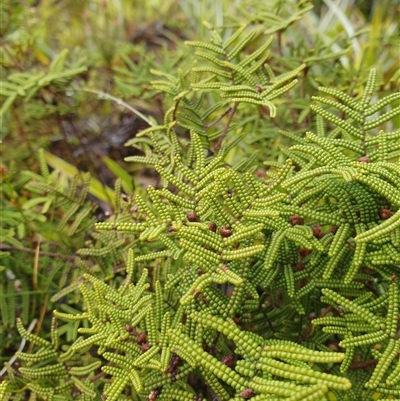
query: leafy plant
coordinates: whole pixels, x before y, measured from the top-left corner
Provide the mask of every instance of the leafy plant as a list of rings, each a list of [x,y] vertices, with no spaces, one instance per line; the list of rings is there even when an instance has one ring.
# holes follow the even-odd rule
[[[52,294],[51,302],[58,304],[51,321],[46,321],[47,334],[26,329],[27,295],[8,284],[2,303],[8,330],[13,329],[15,302],[21,295],[25,303],[16,325],[20,336],[31,344],[29,350],[15,352],[21,367],[7,363],[7,380],[0,384],[0,395],[6,400],[35,399],[54,400],[173,400],[329,400],[391,399],[399,395],[399,353],[400,167],[400,132],[396,127],[400,95],[387,89],[387,82],[380,70],[360,65],[351,70],[354,82],[343,79],[343,66],[327,77],[314,72],[327,69],[326,58],[340,59],[345,53],[324,47],[311,57],[304,47],[297,58],[282,54],[282,37],[310,7],[309,1],[284,5],[277,0],[268,7],[253,5],[253,14],[244,13],[247,23],[217,28],[208,25],[211,41],[189,41],[187,46],[197,48],[192,65],[183,65],[176,74],[155,69],[154,89],[166,96],[164,122],[145,117],[149,126],[126,143],[143,153],[125,158],[127,162],[144,163],[154,168],[158,178],[144,190],[134,188],[118,166],[110,164],[121,177],[115,185],[113,212],[95,224],[96,232],[89,231],[94,219],[92,206],[84,200],[90,188],[89,177],[59,183],[60,171],[48,171],[43,152],[39,154],[41,174],[23,173],[21,180],[7,173],[3,192],[8,198],[3,251],[24,247],[16,233],[29,227],[51,241],[54,235],[45,228],[51,213],[61,235],[55,242],[73,253],[71,262],[63,261],[50,278],[43,277],[37,287]],[[4,253],[5,274],[23,275],[9,253]],[[277,44],[265,34],[265,22],[274,20],[268,33],[276,33]],[[266,151],[262,147],[270,137],[276,142]],[[129,82],[117,85],[129,96]],[[128,69],[137,68],[126,61]]]
[[[80,289],[85,299],[85,309],[80,313],[54,313],[57,319],[84,324],[77,330],[87,338],[79,337],[68,349],[58,351],[58,337],[54,321],[51,342],[29,334],[19,325],[20,334],[40,347],[35,354],[17,354],[31,363],[20,370],[32,391],[44,397],[59,393],[66,396],[74,387],[87,397],[95,397],[96,390],[115,401],[121,392],[136,397],[205,397],[212,393],[223,399],[271,396],[297,399],[302,395],[317,400],[332,390],[342,399],[341,391],[348,390],[354,400],[377,392],[396,395],[398,308],[397,262],[399,199],[398,166],[392,160],[397,157],[398,132],[369,137],[368,131],[390,118],[394,112],[388,112],[368,122],[357,118],[356,110],[366,116],[385,106],[393,95],[371,105],[369,100],[375,83],[375,74],[372,70],[364,95],[357,101],[338,91],[320,88],[344,102],[338,104],[326,97],[315,100],[346,110],[353,120],[341,119],[317,106],[312,107],[338,128],[328,136],[322,131],[312,134],[289,150],[299,163],[299,171],[294,171],[291,159],[268,179],[261,181],[248,171],[243,173],[223,163],[223,150],[207,159],[199,136],[193,131],[188,156],[171,130],[170,137],[176,147],[172,173],[156,164],[158,173],[176,189],[147,189],[147,199],[140,194],[135,197],[138,215],[136,223],[121,219],[96,224],[97,229],[136,233],[147,249],[136,256],[130,249],[127,264],[127,276],[123,284],[111,287],[93,276],[86,275]],[[327,373],[326,363],[341,362],[340,373],[347,372],[357,350],[360,363],[376,357],[380,361],[361,387],[350,389],[358,374],[349,373],[349,379]],[[100,366],[104,374],[113,376],[110,385],[94,387],[96,373]],[[52,350],[47,366],[34,365]],[[373,349],[378,343],[385,348],[380,357]],[[93,357],[87,348],[96,347],[99,357]],[[345,348],[345,354],[334,352],[333,346]],[[148,270],[153,271],[152,284],[147,283]],[[44,387],[42,377],[51,380]],[[311,315],[320,317],[309,323]],[[331,371],[339,374],[337,364]],[[337,344],[336,336],[344,338]]]

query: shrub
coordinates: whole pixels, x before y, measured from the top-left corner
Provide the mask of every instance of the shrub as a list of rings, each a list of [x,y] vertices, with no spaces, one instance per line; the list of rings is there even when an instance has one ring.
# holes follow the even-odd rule
[[[304,45],[297,56],[283,53],[281,40],[284,32],[292,36],[291,25],[310,9],[310,2],[288,3],[280,9],[261,6],[243,17],[248,23],[219,28],[208,25],[210,41],[187,41],[188,46],[197,48],[193,63],[173,75],[159,69],[151,71],[158,77],[151,85],[166,95],[168,108],[160,125],[145,117],[150,126],[126,143],[143,152],[125,160],[152,166],[158,174],[154,186],[133,190],[121,176],[114,189],[114,214],[95,224],[97,232],[90,233],[92,211],[85,199],[90,186],[88,177],[80,188],[77,179],[67,187],[57,187],[57,171],[49,172],[42,152],[40,156],[41,175],[25,174],[16,184],[7,174],[9,187],[31,191],[22,216],[45,224],[50,203],[61,216],[58,226],[67,247],[76,252],[70,285],[53,295],[52,302],[58,304],[47,335],[32,334],[18,318],[17,327],[21,336],[32,344],[29,352],[16,351],[21,367],[7,366],[8,379],[0,384],[0,393],[4,399],[86,400],[93,399],[122,400],[203,399],[238,400],[356,400],[399,396],[399,351],[400,169],[400,131],[395,129],[400,94],[389,89],[399,76],[360,64],[345,77],[345,68],[339,65],[330,76],[326,58],[338,61],[346,52],[332,53],[322,46],[322,54],[311,56]],[[12,228],[22,223],[13,210],[9,210],[7,237],[10,247],[21,247]],[[64,261],[60,271],[65,272],[72,262]],[[276,33],[278,44],[273,47],[271,33]],[[316,92],[316,81],[324,83]]]

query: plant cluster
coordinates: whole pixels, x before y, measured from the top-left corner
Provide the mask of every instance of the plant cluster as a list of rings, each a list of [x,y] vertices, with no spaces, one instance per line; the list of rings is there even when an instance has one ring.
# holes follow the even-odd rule
[[[54,250],[41,251],[40,240],[36,242],[36,255],[45,256],[52,276],[38,278],[38,256],[32,274],[34,290],[53,293],[51,301],[57,304],[46,336],[26,330],[29,298],[12,284],[7,286],[8,297],[2,297],[2,320],[11,326],[15,318],[15,299],[25,299],[16,324],[20,336],[31,344],[29,351],[16,351],[20,367],[6,363],[7,379],[0,383],[0,398],[7,400],[146,400],[297,401],[395,399],[400,396],[399,280],[400,242],[400,130],[396,129],[396,119],[400,114],[400,93],[389,90],[399,77],[362,63],[351,71],[352,81],[343,80],[344,68],[325,78],[314,71],[328,69],[327,58],[340,62],[346,51],[333,52],[321,45],[320,54],[301,53],[290,57],[282,50],[282,35],[312,7],[309,1],[289,2],[274,1],[268,7],[252,5],[244,13],[245,23],[234,22],[221,28],[206,24],[211,40],[186,41],[189,48],[196,48],[193,63],[174,74],[154,69],[152,87],[166,96],[163,122],[144,117],[150,126],[125,143],[142,154],[126,157],[127,162],[147,164],[156,171],[158,180],[144,190],[134,189],[126,176],[121,174],[112,196],[114,213],[95,223],[96,232],[91,232],[94,205],[86,201],[87,192],[100,193],[99,183],[91,183],[88,175],[70,182],[57,170],[49,172],[44,151],[39,153],[40,174],[23,173],[19,176],[4,170],[3,192],[10,201],[2,231],[4,272],[22,273],[24,269],[8,251],[25,246],[18,240],[41,224],[41,234],[52,219],[59,221],[57,243],[76,252],[68,258],[58,258]],[[277,141],[271,150],[256,150],[270,140]],[[20,203],[19,193],[32,197]],[[63,54],[50,66],[60,65]]]

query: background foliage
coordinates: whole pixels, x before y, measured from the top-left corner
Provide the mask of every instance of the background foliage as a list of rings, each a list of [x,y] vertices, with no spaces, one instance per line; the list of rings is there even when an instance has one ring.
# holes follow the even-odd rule
[[[397,21],[398,2],[298,2],[158,1],[69,2],[4,0],[1,4],[1,194],[1,338],[3,368],[0,395],[6,399],[92,399],[108,393],[108,399],[256,398],[275,399],[325,399],[326,394],[342,399],[398,396],[398,340],[399,198],[399,79]],[[265,389],[281,374],[287,379],[284,393]],[[348,382],[333,376],[346,375],[354,387],[346,393]],[[346,352],[313,354],[310,350]],[[322,372],[332,375],[321,380],[315,378]],[[60,322],[51,320],[55,308]],[[132,363],[118,355],[136,357]]]

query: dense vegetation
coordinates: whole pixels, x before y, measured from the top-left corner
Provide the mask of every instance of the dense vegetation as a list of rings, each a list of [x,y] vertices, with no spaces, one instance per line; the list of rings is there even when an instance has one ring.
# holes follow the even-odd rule
[[[5,0],[1,2],[1,144],[0,343],[1,347],[0,400],[222,400],[383,400],[400,398],[400,332],[399,328],[400,224],[400,75],[398,56],[398,3],[386,0],[358,5],[354,2],[268,1],[89,1],[71,2]]]

